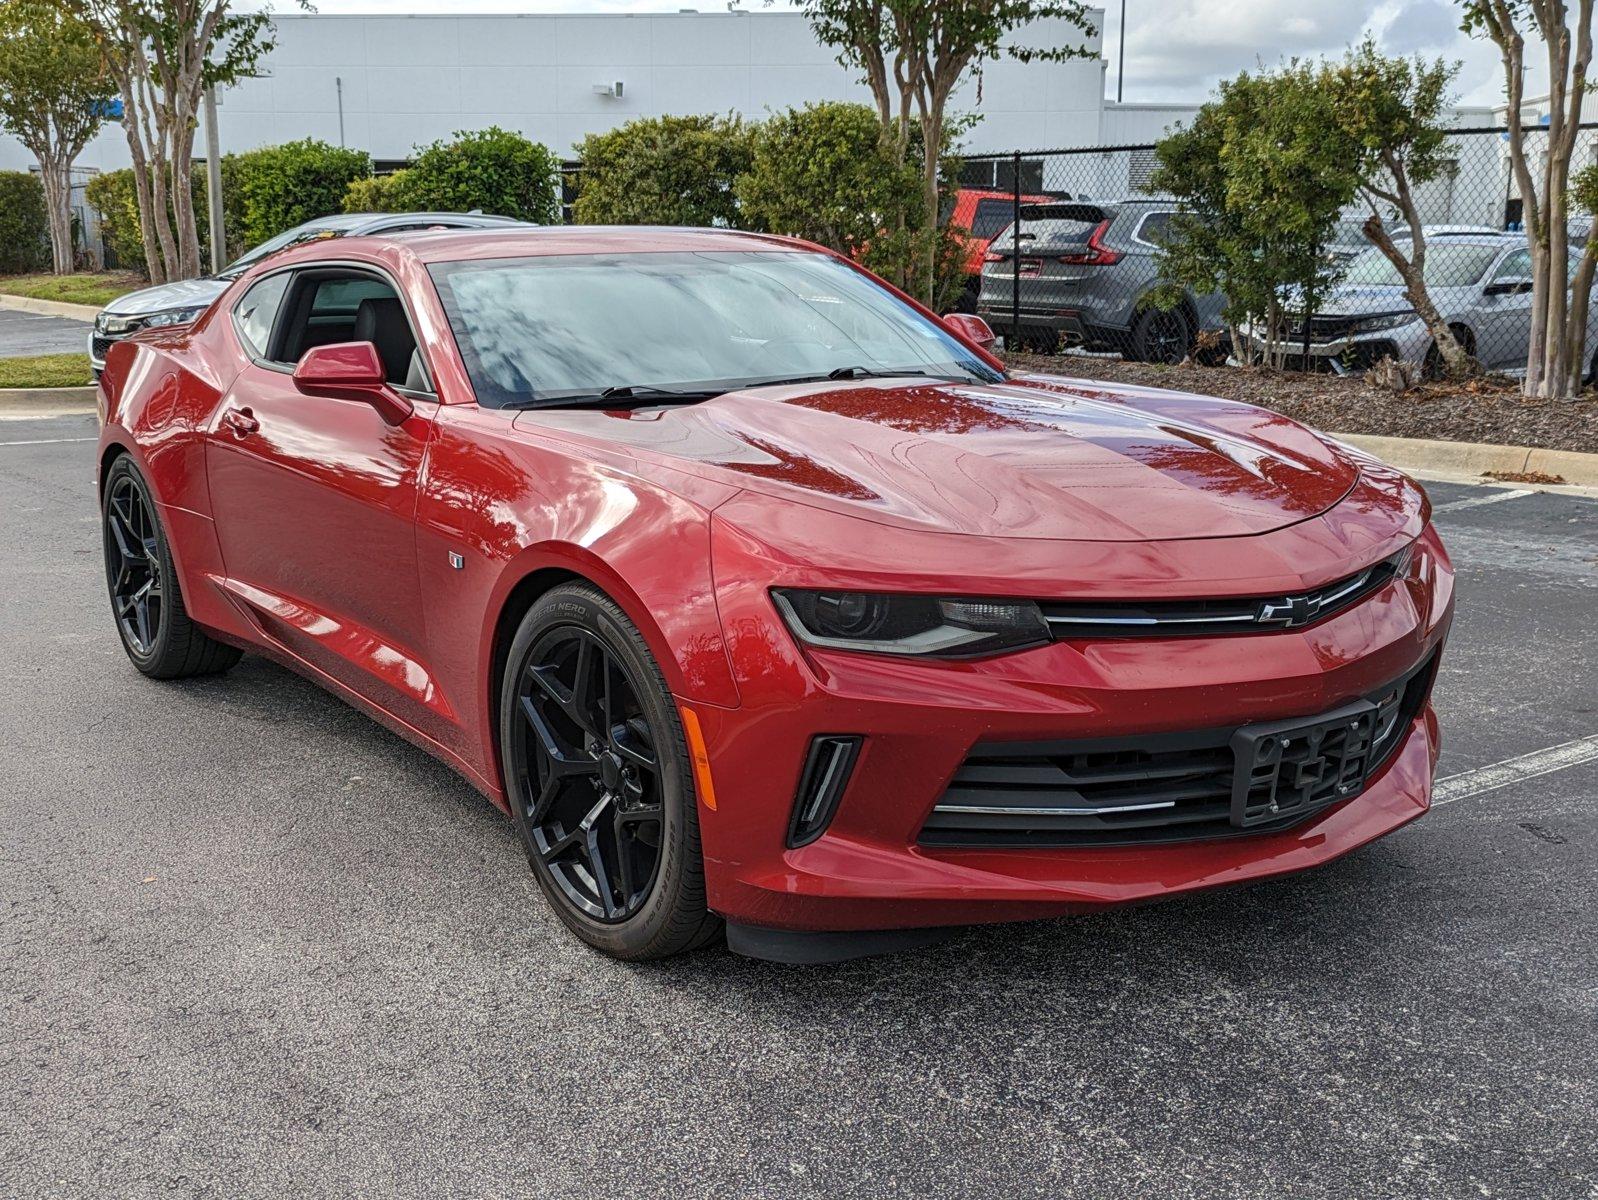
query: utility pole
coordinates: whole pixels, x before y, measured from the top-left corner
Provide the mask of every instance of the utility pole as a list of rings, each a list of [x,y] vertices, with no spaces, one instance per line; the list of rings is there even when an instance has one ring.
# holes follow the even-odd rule
[[[206,130],[207,162],[207,190],[210,242],[211,275],[219,274],[225,264],[225,237],[216,95],[214,85],[207,85],[204,90],[203,101]]]
[[[1116,101],[1119,105],[1123,101],[1124,68],[1126,33],[1126,0],[1121,0],[1120,25],[1120,32],[1118,46],[1117,90]]]

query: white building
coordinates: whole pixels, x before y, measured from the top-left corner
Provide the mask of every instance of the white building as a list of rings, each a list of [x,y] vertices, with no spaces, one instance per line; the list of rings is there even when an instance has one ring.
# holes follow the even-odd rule
[[[368,151],[380,166],[401,164],[419,146],[461,131],[496,125],[519,132],[568,158],[581,138],[642,116],[732,112],[757,120],[769,111],[819,100],[870,100],[869,91],[813,35],[807,18],[798,12],[684,11],[667,14],[340,16],[284,14],[275,17],[277,46],[262,63],[263,75],[221,93],[219,121],[222,150],[237,151],[311,137]],[[980,152],[1097,143],[1103,111],[1104,69],[1101,38],[1054,19],[1017,31],[1015,42],[1039,46],[1084,46],[1089,56],[1057,63],[1000,58],[963,83],[950,107],[981,118],[966,140],[969,150]],[[120,127],[104,129],[80,159],[82,166],[104,170],[125,166],[129,160]],[[0,169],[26,169],[32,159],[14,140],[0,137]],[[1094,9],[1095,29],[1102,26],[1102,11]]]

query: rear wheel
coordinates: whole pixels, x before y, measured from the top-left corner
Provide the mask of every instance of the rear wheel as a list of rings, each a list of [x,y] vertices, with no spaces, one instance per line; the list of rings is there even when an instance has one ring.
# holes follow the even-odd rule
[[[681,724],[660,671],[636,627],[606,595],[587,585],[562,585],[543,595],[523,620],[511,645],[501,692],[501,744],[508,800],[536,879],[563,922],[584,941],[621,959],[659,959],[703,944],[720,932],[721,922],[707,910],[693,784]]]
[[[1131,340],[1131,357],[1140,362],[1176,364],[1186,360],[1191,349],[1192,335],[1186,319],[1179,310],[1166,311],[1150,308],[1143,311],[1134,323]]]
[[[224,672],[241,658],[240,650],[212,639],[188,617],[166,537],[148,486],[131,459],[125,455],[117,458],[107,472],[102,503],[103,546],[108,587],[117,629],[126,653],[137,669],[154,678],[169,679]]]

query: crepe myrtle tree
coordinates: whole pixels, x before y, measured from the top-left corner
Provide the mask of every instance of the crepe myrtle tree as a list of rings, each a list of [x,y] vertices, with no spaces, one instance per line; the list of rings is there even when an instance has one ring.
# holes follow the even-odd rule
[[[16,137],[38,162],[46,209],[53,272],[66,275],[75,269],[70,202],[72,165],[103,123],[106,106],[115,93],[89,28],[58,4],[45,0],[3,0],[0,4],[0,128]]]
[[[1425,282],[1426,244],[1424,225],[1415,197],[1415,188],[1438,177],[1452,165],[1442,116],[1451,102],[1450,86],[1459,66],[1441,60],[1392,58],[1381,55],[1368,39],[1339,62],[1324,64],[1315,81],[1328,92],[1335,115],[1333,136],[1348,143],[1346,163],[1370,212],[1362,227],[1366,237],[1383,253],[1404,281],[1406,297],[1430,331],[1442,369],[1454,377],[1474,372],[1478,366],[1433,304]],[[1381,214],[1384,207],[1401,218],[1409,233],[1402,245],[1392,238]]]
[[[1078,0],[805,0],[803,7],[819,40],[836,50],[840,65],[861,71],[870,90],[891,160],[897,164],[912,160],[911,125],[920,126],[920,188],[924,227],[936,226],[940,201],[940,154],[950,98],[963,77],[1004,55],[1023,61],[1060,61],[1089,54],[1084,46],[1035,46],[1010,41],[1010,35],[1029,23],[1048,18],[1062,19],[1087,34],[1094,29],[1087,7]],[[907,285],[921,299],[931,302],[936,285],[938,248],[930,242]]]
[[[260,60],[273,49],[273,28],[268,13],[236,11],[232,0],[61,0],[90,26],[124,105],[123,125],[132,162],[141,235],[150,279],[158,283],[201,274],[200,244],[191,185],[194,142],[203,92],[209,86],[224,86],[253,75]]]
[[[1349,147],[1336,133],[1330,93],[1320,84],[1315,67],[1296,61],[1275,72],[1241,75],[1220,85],[1217,96],[1202,106],[1191,122],[1160,141],[1151,190],[1170,195],[1180,203],[1157,259],[1164,282],[1154,301],[1164,306],[1180,302],[1184,286],[1198,293],[1223,293],[1234,346],[1245,359],[1255,353],[1242,328],[1246,324],[1258,331],[1266,365],[1280,366],[1292,347],[1284,336],[1288,315],[1312,313],[1317,298],[1336,282],[1341,269],[1324,253],[1341,214],[1354,197],[1355,181],[1348,169]]]
[[[1463,26],[1467,33],[1488,38],[1498,49],[1506,77],[1508,151],[1514,181],[1522,199],[1522,216],[1532,258],[1531,324],[1523,392],[1529,397],[1549,398],[1578,394],[1584,377],[1586,298],[1572,304],[1568,219],[1572,197],[1572,157],[1577,144],[1592,57],[1594,0],[1465,0]],[[1545,45],[1548,94],[1546,135],[1538,139],[1540,157],[1528,146],[1523,127],[1526,35]],[[1596,222],[1582,256],[1585,264],[1598,226]]]

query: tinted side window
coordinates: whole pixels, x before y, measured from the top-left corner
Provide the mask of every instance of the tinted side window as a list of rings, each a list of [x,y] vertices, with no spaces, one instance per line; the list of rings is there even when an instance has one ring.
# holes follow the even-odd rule
[[[1172,213],[1166,212],[1151,212],[1144,217],[1136,235],[1138,240],[1157,245],[1165,238]]]
[[[973,221],[972,235],[979,238],[991,239],[1010,224],[1014,214],[1014,203],[1007,199],[984,199],[978,201]]]
[[[250,351],[257,357],[265,357],[270,334],[288,284],[290,276],[285,272],[268,277],[251,288],[234,308],[237,332]]]
[[[386,282],[365,276],[325,280],[318,285],[311,311],[311,319],[347,316],[352,319],[362,300],[372,298],[391,298],[396,294]]]
[[[1528,250],[1523,249],[1514,252],[1505,257],[1493,274],[1495,280],[1530,278],[1532,274],[1531,257]]]

